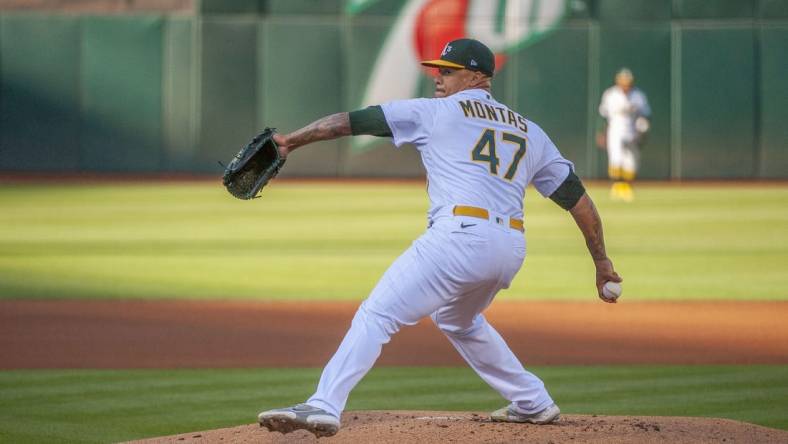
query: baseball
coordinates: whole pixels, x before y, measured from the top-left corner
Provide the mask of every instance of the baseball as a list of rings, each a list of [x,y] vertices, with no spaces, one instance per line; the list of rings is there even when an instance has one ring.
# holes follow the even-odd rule
[[[607,299],[611,300],[615,300],[622,295],[622,288],[621,284],[611,281],[607,281],[603,286],[603,296]]]

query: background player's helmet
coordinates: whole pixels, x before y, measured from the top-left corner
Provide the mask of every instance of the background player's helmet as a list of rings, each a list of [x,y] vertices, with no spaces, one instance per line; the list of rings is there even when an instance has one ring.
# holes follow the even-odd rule
[[[615,80],[622,79],[629,79],[630,81],[634,81],[634,77],[632,71],[625,67],[619,70],[616,74],[615,78],[617,79]]]
[[[629,91],[632,87],[634,83],[634,77],[631,71],[627,68],[623,68],[618,71],[615,77],[615,83],[625,91]]]

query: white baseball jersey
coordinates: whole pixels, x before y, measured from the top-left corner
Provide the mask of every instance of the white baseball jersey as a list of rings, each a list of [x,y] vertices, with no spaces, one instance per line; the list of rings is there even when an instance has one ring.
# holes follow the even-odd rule
[[[418,99],[393,101],[381,105],[397,148],[408,142],[415,144],[421,155],[427,174],[431,217],[456,205],[471,205],[521,219],[523,215],[523,200],[526,187],[531,181],[543,196],[550,196],[568,176],[572,163],[563,158],[556,147],[541,128],[496,100],[487,91],[476,89],[459,92],[446,98]]]
[[[599,108],[599,114],[608,120],[608,129],[618,135],[625,137],[633,137],[637,133],[635,123],[638,117],[650,117],[651,110],[645,95],[642,91],[636,88],[632,88],[627,95],[619,86],[614,86],[607,89],[603,94]]]

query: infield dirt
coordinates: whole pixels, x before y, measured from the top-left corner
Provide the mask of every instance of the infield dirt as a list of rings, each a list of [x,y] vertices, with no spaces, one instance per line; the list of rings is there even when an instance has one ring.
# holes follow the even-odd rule
[[[0,300],[0,369],[59,368],[163,368],[322,367],[336,349],[348,327],[359,302],[293,302],[194,301]],[[561,364],[787,364],[788,358],[788,302],[624,302],[613,305],[600,302],[521,302],[497,301],[484,313],[526,365]],[[425,366],[466,365],[432,322],[424,321],[415,326],[403,328],[384,349],[378,365]],[[259,351],[259,338],[272,338],[264,354]]]
[[[644,417],[567,415],[555,424],[539,426],[528,424],[492,423],[484,413],[450,412],[380,412],[367,412],[347,412],[342,419],[343,427],[335,437],[317,439],[309,432],[299,431],[284,435],[262,429],[256,424],[201,432],[195,432],[134,442],[140,444],[169,443],[316,443],[400,443],[417,442],[421,444],[454,443],[508,443],[521,442],[544,443],[603,443],[607,444],[632,443],[788,443],[788,432],[726,419],[670,417]]]

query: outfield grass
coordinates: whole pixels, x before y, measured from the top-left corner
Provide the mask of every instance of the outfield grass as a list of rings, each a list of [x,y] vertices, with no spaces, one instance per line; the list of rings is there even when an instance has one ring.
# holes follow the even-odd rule
[[[232,199],[217,183],[178,184],[4,185],[0,192],[0,298],[215,298],[284,299],[363,299],[386,268],[424,229],[427,201],[422,184],[363,184],[279,182],[267,189],[262,199],[249,202]],[[711,186],[650,186],[638,188],[636,202],[629,204],[609,201],[605,187],[590,187],[604,219],[609,252],[625,281],[625,300],[708,299],[788,300],[788,186]],[[529,252],[525,267],[504,297],[536,299],[594,299],[593,270],[581,237],[569,215],[531,190],[526,202]]]
[[[253,423],[259,410],[302,402],[314,389],[319,373],[316,369],[246,369],[242,370],[17,371],[0,373],[0,442],[110,442]],[[788,366],[748,366],[658,367],[619,366],[615,367],[544,367],[531,369],[544,379],[553,396],[565,413],[576,414],[690,416],[725,417],[788,430]],[[425,410],[490,411],[503,405],[504,401],[467,368],[379,368],[372,371],[351,394],[348,410]]]

